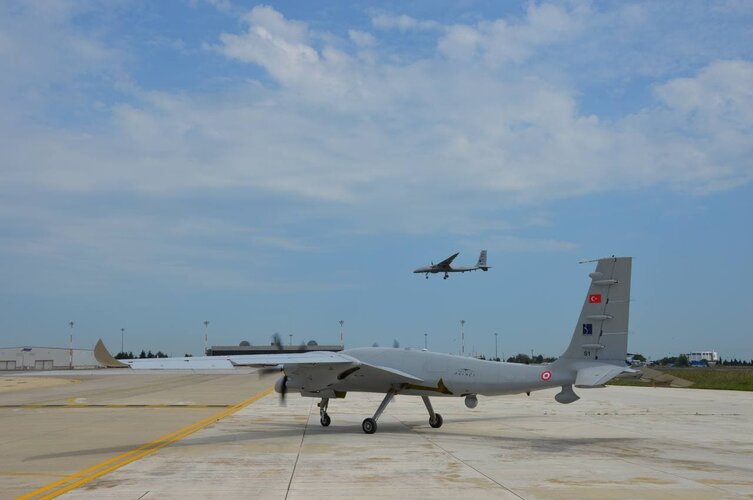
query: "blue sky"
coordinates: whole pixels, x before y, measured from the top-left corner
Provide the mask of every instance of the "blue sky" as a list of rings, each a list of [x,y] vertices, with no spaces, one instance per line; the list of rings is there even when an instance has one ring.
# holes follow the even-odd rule
[[[199,353],[203,344],[202,321],[209,320],[210,344],[266,343],[274,332],[301,341],[337,342],[340,318],[345,321],[346,345],[421,345],[427,332],[431,349],[457,352],[460,319],[466,320],[466,349],[492,355],[497,331],[500,354],[534,351],[556,356],[567,346],[592,269],[578,260],[614,254],[635,256],[629,349],[655,357],[691,350],[717,349],[723,356],[753,357],[753,333],[750,322],[753,240],[753,6],[745,1],[693,2],[278,2],[263,4],[230,0],[157,2],[123,1],[3,2],[0,6],[0,284],[2,345],[65,345],[71,319],[77,346],[91,346],[100,336],[116,350],[125,327],[127,348]],[[459,263],[473,263],[482,247],[488,249],[492,271],[425,280],[411,269],[460,251]]]

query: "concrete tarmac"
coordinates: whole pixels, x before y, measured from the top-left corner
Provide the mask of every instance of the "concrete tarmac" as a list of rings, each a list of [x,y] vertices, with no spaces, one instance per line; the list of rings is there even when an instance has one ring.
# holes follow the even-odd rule
[[[361,430],[361,421],[372,414],[381,400],[381,395],[354,394],[330,403],[331,427],[320,427],[316,401],[291,394],[282,408],[275,394],[261,398],[236,412],[150,453],[124,463],[102,466],[99,477],[77,476],[65,498],[333,498],[688,498],[753,498],[753,394],[744,392],[632,387],[609,387],[604,389],[578,390],[583,399],[568,406],[553,401],[554,391],[543,391],[530,395],[482,398],[476,410],[466,409],[461,399],[433,398],[434,407],[445,418],[442,429],[432,429],[420,398],[399,395],[380,418],[377,434],[365,435]],[[117,426],[103,418],[78,426],[78,416],[101,409],[38,409],[37,420],[11,420],[13,435],[27,436],[12,449],[27,456],[13,464],[16,472],[47,470],[58,459],[81,467],[116,454],[149,438],[137,412],[149,410],[112,409],[119,417]],[[153,419],[166,430],[171,417],[183,417],[173,428],[200,417],[198,410],[154,409]],[[229,376],[197,384],[217,384],[232,392],[223,401],[239,401],[252,393],[238,390],[239,380],[256,378]],[[72,425],[70,440],[62,442],[34,436],[26,429],[51,427],[60,428]],[[14,495],[25,476],[3,476],[0,470],[0,486],[15,484]],[[156,390],[140,399],[153,401],[172,393]],[[142,436],[123,445],[130,432]],[[140,400],[135,386],[129,400]],[[0,409],[2,423],[11,409]],[[210,398],[221,399],[219,388]],[[60,391],[67,385],[43,390]],[[107,399],[119,402],[117,394]],[[20,452],[30,446],[34,452]]]
[[[271,379],[259,380],[256,375],[221,375],[159,373],[146,375],[116,371],[98,372],[63,372],[55,377],[26,374],[0,378],[0,386],[13,386],[14,390],[0,393],[0,430],[2,449],[0,456],[0,499],[13,498],[139,447],[160,437],[215,414],[269,386]],[[24,389],[19,389],[19,380],[27,382]]]

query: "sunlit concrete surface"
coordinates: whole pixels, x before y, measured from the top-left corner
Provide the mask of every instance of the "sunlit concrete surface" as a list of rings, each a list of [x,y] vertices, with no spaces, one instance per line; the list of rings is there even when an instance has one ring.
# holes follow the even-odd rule
[[[260,379],[255,375],[209,375],[182,373],[138,374],[115,370],[92,372],[61,372],[58,377],[31,373],[0,376],[0,386],[14,387],[12,391],[0,393],[0,499],[13,498],[135,448],[213,414],[269,386],[273,379]],[[139,405],[157,405],[147,409]]]
[[[496,398],[481,398],[476,410],[466,409],[461,399],[434,399],[435,409],[445,417],[442,429],[430,429],[421,399],[398,396],[379,421],[378,433],[365,436],[360,427],[363,418],[372,414],[382,398],[378,395],[349,394],[347,399],[330,402],[331,427],[320,427],[316,401],[291,395],[283,408],[273,394],[218,422],[151,455],[113,471],[66,494],[66,498],[316,498],[690,498],[753,498],[753,393],[661,388],[610,387],[578,391],[583,399],[568,406],[553,402],[555,391]],[[57,456],[103,456],[110,448],[84,439],[75,445],[55,446]]]
[[[10,376],[0,377],[0,392],[6,392],[51,387],[78,382],[76,379],[68,379],[64,377],[36,377],[20,376],[12,377]]]

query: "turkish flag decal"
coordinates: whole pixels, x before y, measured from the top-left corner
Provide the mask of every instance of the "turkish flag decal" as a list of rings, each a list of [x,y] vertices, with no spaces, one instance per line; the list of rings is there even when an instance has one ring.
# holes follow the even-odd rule
[[[602,301],[602,295],[600,294],[592,294],[588,295],[588,303],[595,304],[601,303]]]

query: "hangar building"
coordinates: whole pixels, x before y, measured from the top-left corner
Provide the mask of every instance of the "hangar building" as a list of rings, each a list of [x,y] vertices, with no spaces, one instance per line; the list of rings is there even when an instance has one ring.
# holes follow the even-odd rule
[[[0,348],[0,371],[27,370],[77,369],[95,368],[99,366],[91,349],[75,349],[52,347],[39,347],[26,346],[22,347],[16,347]]]

